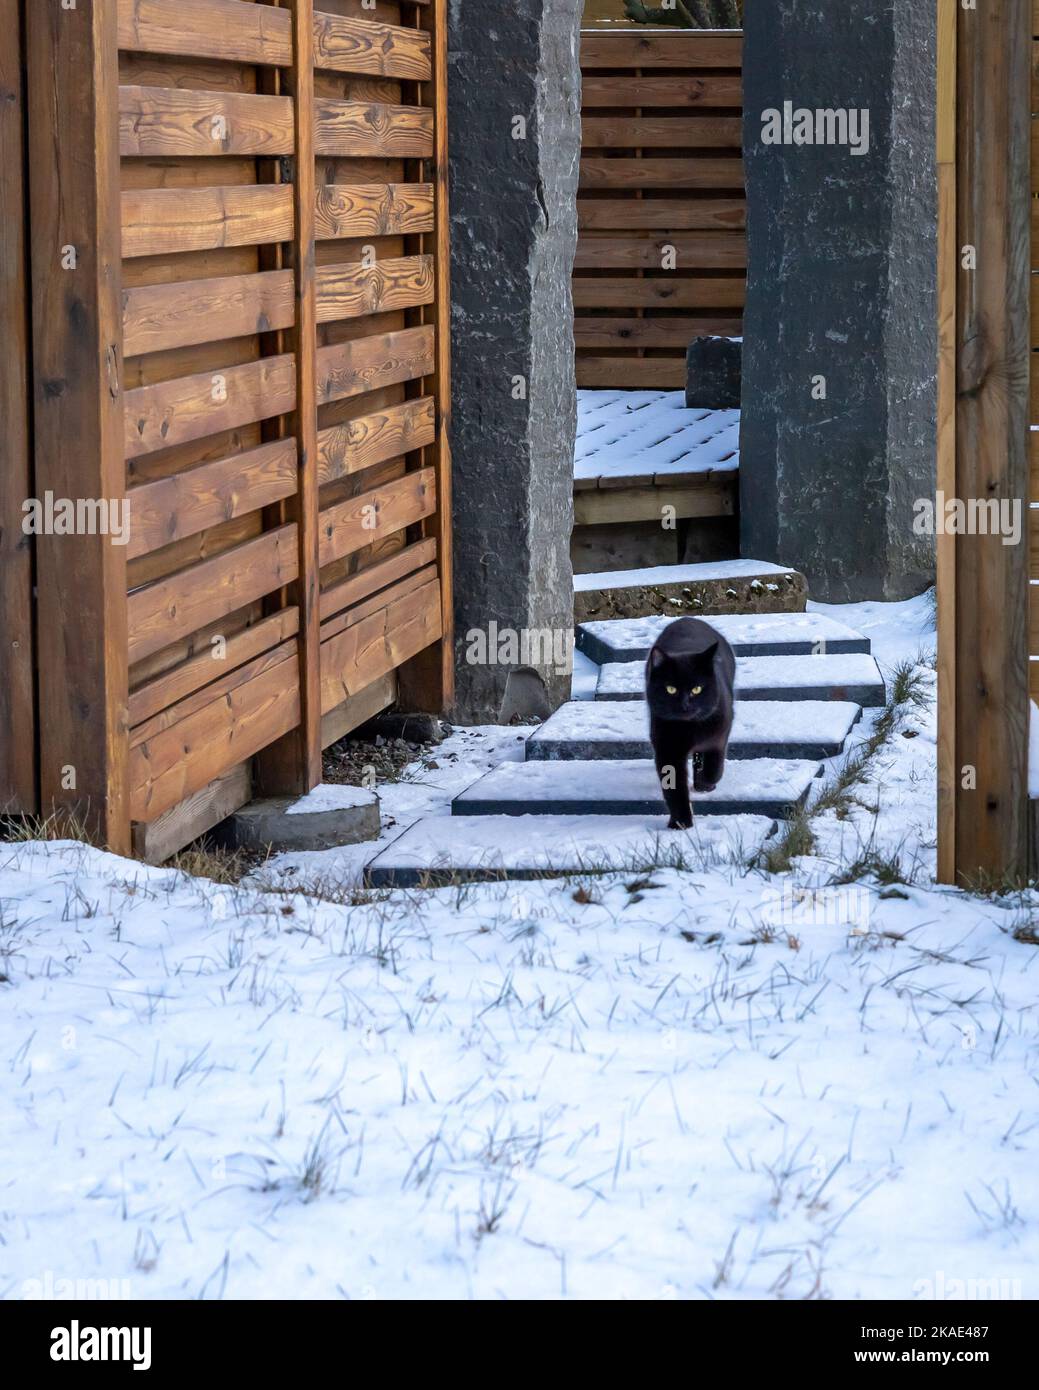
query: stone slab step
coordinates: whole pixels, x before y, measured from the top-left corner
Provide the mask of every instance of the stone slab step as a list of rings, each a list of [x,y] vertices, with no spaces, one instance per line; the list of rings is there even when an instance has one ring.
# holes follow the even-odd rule
[[[737,704],[729,753],[730,761],[740,761],[753,758],[806,759],[819,760],[838,756],[862,711],[856,703],[831,701],[741,701]],[[525,754],[527,761],[551,761],[641,759],[652,757],[648,734],[649,715],[644,701],[599,701],[577,700],[562,706],[526,741]]]
[[[373,887],[409,887],[465,881],[518,880],[603,872],[644,872],[654,867],[705,869],[716,863],[749,856],[776,831],[776,820],[763,817],[699,817],[691,831],[666,831],[661,817],[616,817],[596,815],[522,817],[464,816],[428,818],[415,823],[367,865],[365,879]]]
[[[452,814],[458,816],[580,815],[667,816],[654,765],[649,760],[618,760],[610,761],[539,761],[501,764],[453,799]],[[822,766],[816,761],[761,759],[728,764],[722,783],[712,794],[693,793],[694,809],[710,816],[757,815],[772,819],[785,817],[804,802]]]
[[[745,559],[619,571],[605,571],[574,575],[575,622],[651,616],[660,614],[706,616],[715,614],[805,612],[808,594],[807,581],[798,572],[767,562]]]
[[[786,656],[737,658],[736,696],[739,701],[835,701],[856,703],[868,709],[885,704],[885,685],[875,658],[862,653],[831,656]],[[627,663],[613,663],[602,667],[596,687],[596,700],[644,700],[644,661]]]
[[[708,621],[732,646],[737,656],[827,655],[857,653],[870,654],[870,640],[850,627],[825,615],[807,612],[800,614],[729,614],[712,616]],[[577,647],[597,664],[646,660],[650,650],[661,634],[675,619],[673,615],[631,619],[619,619],[581,624],[577,630]]]

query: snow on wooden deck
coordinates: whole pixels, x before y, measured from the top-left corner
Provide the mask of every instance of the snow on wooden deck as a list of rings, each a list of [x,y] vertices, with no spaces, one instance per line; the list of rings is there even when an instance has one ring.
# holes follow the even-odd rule
[[[682,391],[582,390],[578,392],[578,422],[575,458],[575,482],[596,478],[643,477],[738,471],[740,411],[689,409]]]

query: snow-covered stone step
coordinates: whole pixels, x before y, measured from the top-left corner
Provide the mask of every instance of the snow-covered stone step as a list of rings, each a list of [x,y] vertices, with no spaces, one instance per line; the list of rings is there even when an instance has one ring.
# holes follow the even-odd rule
[[[729,752],[730,761],[764,757],[786,759],[825,759],[839,755],[851,730],[862,714],[858,704],[834,701],[742,701],[737,704]],[[525,754],[527,761],[561,761],[609,759],[642,759],[652,757],[648,734],[648,711],[644,701],[600,701],[576,700],[561,707],[526,741]]]
[[[372,887],[406,887],[463,881],[540,878],[547,874],[564,875],[613,871],[642,872],[657,866],[702,870],[717,862],[749,857],[776,829],[776,820],[758,816],[698,818],[691,831],[666,831],[661,815],[628,817],[581,815],[512,817],[466,816],[428,818],[417,822],[368,864],[364,878]]]
[[[772,563],[747,558],[682,565],[668,565],[624,571],[605,571],[574,575],[575,618],[577,622],[669,614],[673,616],[806,611],[808,589],[804,575]]]
[[[870,640],[850,627],[825,615],[807,612],[774,614],[724,614],[705,618],[732,646],[737,656],[829,655],[856,653],[870,654]],[[651,648],[661,634],[676,619],[673,615],[583,623],[577,630],[577,647],[599,665],[617,662],[645,661]]]
[[[885,699],[885,685],[875,659],[865,653],[821,656],[746,657],[737,659],[736,698],[745,701],[838,701],[855,703],[868,708],[883,706]],[[613,663],[602,667],[596,689],[596,701],[644,699],[645,662]]]
[[[501,764],[454,799],[451,813],[456,816],[591,815],[651,816],[667,814],[654,765],[648,760],[615,760],[611,761],[539,761]],[[758,759],[728,764],[721,784],[713,793],[693,793],[693,808],[707,815],[756,815],[781,819],[802,803],[821,768],[818,761]]]

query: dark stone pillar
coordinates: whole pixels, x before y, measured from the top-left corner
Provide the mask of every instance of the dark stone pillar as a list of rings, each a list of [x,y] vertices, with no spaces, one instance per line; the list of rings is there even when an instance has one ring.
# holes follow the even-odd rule
[[[937,362],[935,104],[936,7],[932,4],[879,6],[869,0],[820,5],[817,0],[772,0],[746,7],[744,63],[749,262],[744,351],[741,462],[742,549],[745,555],[787,564],[807,574],[813,597],[833,601],[907,597],[933,583],[933,540],[913,536],[913,500],[934,495]],[[766,144],[762,114],[787,102],[800,109],[869,112],[869,152],[856,156],[848,144]]]
[[[510,669],[531,664],[544,679],[553,705],[568,697],[569,678],[538,653],[568,640],[574,626],[570,554],[576,399],[570,278],[576,246],[576,190],[580,153],[579,26],[583,0],[450,0],[449,87],[452,261],[453,430],[457,694],[454,718],[481,723],[498,718]],[[517,660],[502,633],[536,634]],[[479,633],[490,640],[489,661],[481,661]]]

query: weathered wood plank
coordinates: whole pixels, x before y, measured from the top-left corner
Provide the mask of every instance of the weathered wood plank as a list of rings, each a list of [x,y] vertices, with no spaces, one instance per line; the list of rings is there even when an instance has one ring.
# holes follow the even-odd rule
[[[667,358],[637,358],[629,356],[612,357],[579,357],[577,361],[577,383],[580,388],[601,389],[611,388],[680,390],[684,388],[686,381],[685,357]]]
[[[641,278],[601,277],[591,278],[575,277],[573,284],[574,309],[613,308],[647,308],[651,306],[675,308],[705,308],[709,309],[742,308],[745,299],[746,281],[742,277],[730,276],[701,277],[673,275]]]
[[[213,188],[128,190],[122,193],[122,255],[127,258],[288,241],[292,234],[293,196],[291,185],[246,185]]]
[[[292,522],[248,541],[192,567],[132,591],[128,599],[129,629],[129,659],[132,664],[289,583],[298,576],[296,526]]]
[[[742,33],[713,33],[670,31],[663,35],[618,30],[606,33],[583,33],[581,39],[581,66],[586,70],[627,68],[656,69],[680,68],[685,69],[741,68],[743,39]]]
[[[322,185],[317,191],[316,236],[320,240],[369,236],[388,236],[423,233],[432,230],[434,224],[433,189],[431,184],[392,184]]]
[[[381,676],[437,642],[442,633],[440,583],[435,579],[406,594],[379,611],[354,623],[325,642],[322,653],[322,698],[324,710],[330,711]]]
[[[129,725],[134,729],[193,693],[207,687],[223,673],[243,665],[265,652],[273,649],[298,632],[298,609],[285,608],[231,636],[223,644],[211,644],[202,651],[143,683],[131,691],[129,699]]]
[[[146,863],[158,865],[171,858],[192,842],[201,838],[252,799],[252,776],[250,763],[246,761],[231,769],[163,814],[150,824],[134,823],[133,854]]]
[[[296,491],[296,445],[294,439],[284,439],[206,463],[132,488],[128,495],[131,523],[127,559],[132,559],[211,527],[287,498]]]
[[[582,122],[582,145],[583,149],[630,148],[661,149],[665,148],[702,149],[726,148],[740,150],[742,143],[742,119],[738,116],[706,116],[683,117],[668,115],[631,117],[623,116],[586,116]]]
[[[24,501],[33,495],[30,423],[29,261],[25,235],[28,173],[25,156],[26,111],[22,67],[24,56],[20,35],[19,0],[0,0],[0,30],[7,36],[0,48],[0,261],[0,321],[4,323],[5,361],[0,376],[0,571],[0,651],[4,667],[0,679],[0,811],[29,815],[37,811],[34,666],[32,542],[22,531]]]
[[[429,159],[433,152],[433,113],[420,107],[319,98],[316,103],[315,147],[318,156],[371,157],[398,159]]]
[[[744,228],[746,223],[746,204],[743,198],[666,199],[618,198],[602,199],[585,197],[578,199],[578,221],[580,230],[599,229],[618,231],[645,229],[664,229],[672,231],[705,229],[734,230]]]
[[[726,190],[742,189],[744,182],[743,160],[724,156],[716,158],[689,158],[671,157],[649,158],[617,158],[583,157],[580,166],[580,192],[601,189],[645,189]]]
[[[266,4],[243,3],[239,0],[118,0],[118,46],[122,50],[200,58],[212,58],[233,62],[288,66],[291,61],[291,35],[289,18],[285,11]]]
[[[738,74],[668,74],[624,72],[618,75],[585,75],[582,86],[582,104],[584,108],[710,107],[717,108],[739,108],[742,103],[742,77]]]
[[[293,112],[290,98],[194,90],[172,87],[123,86],[119,88],[120,148],[121,156],[211,156],[232,154],[274,157],[289,154],[293,151]]]
[[[387,558],[363,569],[344,580],[323,590],[321,597],[321,613],[323,622],[385,588],[405,576],[434,563],[436,558],[436,543],[434,538],[428,538],[405,547]]]
[[[957,9],[957,218],[955,245],[977,247],[977,268],[972,272],[969,294],[961,287],[957,307],[956,498],[1019,501],[1028,489],[1028,424],[1030,193],[1028,167],[1030,139],[1029,44],[1032,7],[1027,0],[1004,0],[998,22],[979,23],[976,13]],[[999,535],[965,535],[955,539],[955,814],[956,870],[960,879],[1027,872],[1029,675],[1028,664],[1028,546],[1006,546]]]
[[[319,404],[324,404],[387,386],[416,380],[433,373],[435,347],[434,330],[430,325],[370,336],[323,348],[318,351],[317,387]]]
[[[673,261],[673,269],[685,271],[746,269],[747,243],[744,233],[714,232],[688,233],[640,235],[610,233],[589,233],[580,238],[574,264],[575,271],[610,269],[660,271],[667,261]]]
[[[437,506],[436,475],[431,467],[410,473],[326,509],[320,513],[320,563],[322,567],[374,543],[432,514]]]
[[[319,69],[375,75],[421,82],[428,80],[431,74],[431,47],[428,35],[417,29],[320,12],[314,14],[315,46],[315,66]]]
[[[205,372],[126,392],[123,446],[128,459],[285,413],[295,408],[295,368],[292,354],[285,354],[214,372]]]
[[[424,397],[388,407],[320,431],[318,441],[318,477],[321,485],[432,444],[436,437],[435,403],[432,397]]]
[[[294,320],[293,278],[291,270],[263,273],[192,280],[127,289],[123,293],[124,352],[127,357],[289,328]]]
[[[574,324],[575,343],[578,350],[613,348],[675,348],[684,355],[689,344],[696,336],[708,334],[738,335],[741,320],[738,314],[705,315],[685,317],[577,317]]]
[[[72,11],[53,4],[26,6],[32,232],[41,254],[33,256],[35,487],[40,495],[118,503],[126,490],[122,443],[119,175],[115,114],[118,98],[116,11],[112,5],[81,5]],[[102,533],[36,537],[41,809],[75,809],[91,832],[118,852],[129,852],[131,841],[127,774],[126,551]]]
[[[715,480],[693,488],[684,488],[649,485],[640,487],[578,492],[574,500],[574,525],[625,524],[641,521],[661,522],[666,509],[671,509],[670,514],[679,519],[734,516],[736,509],[736,481]]]
[[[317,304],[318,322],[324,323],[414,307],[432,302],[434,295],[433,257],[426,255],[387,258],[368,266],[359,263],[321,267],[317,273]]]

